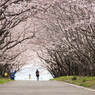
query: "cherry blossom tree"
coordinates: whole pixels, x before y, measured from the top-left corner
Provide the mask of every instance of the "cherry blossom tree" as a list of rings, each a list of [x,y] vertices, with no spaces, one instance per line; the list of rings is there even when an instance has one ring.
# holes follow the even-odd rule
[[[32,17],[37,14],[37,13],[42,11],[45,10],[46,6],[41,7],[42,2],[41,4],[40,0],[39,1],[29,0],[0,0],[0,66],[2,69],[1,71],[2,75],[3,75],[5,71],[4,68],[6,69],[7,67],[9,68],[10,66],[5,67],[6,63],[8,66],[8,62],[10,62],[22,53],[23,50],[18,52],[14,52],[15,50],[16,49],[12,50],[12,49],[19,45],[19,47],[21,43],[28,39],[32,39],[34,38],[35,32],[32,30],[34,29],[30,30],[29,31],[29,27],[31,27],[30,23],[29,18]],[[8,52],[13,51],[14,53],[12,55]],[[15,66],[13,63],[12,66]],[[29,21],[28,23],[27,25],[27,21]],[[14,28],[18,28],[17,30]],[[22,27],[23,26],[24,24],[24,27]],[[20,28],[17,27],[19,26]],[[20,26],[21,24],[21,27]],[[20,30],[18,30],[19,29],[20,29]],[[21,30],[23,30],[21,31],[20,31]],[[22,64],[21,65],[22,67]]]
[[[95,35],[94,31],[95,25],[94,18],[95,20],[95,12],[94,7],[95,3],[94,0],[82,0],[84,1],[78,0],[68,0],[70,1],[64,0],[66,1],[56,1],[46,12],[39,17],[36,17],[41,20],[42,26],[44,28],[40,33],[40,37],[38,37],[38,39],[43,40],[42,46],[47,50],[47,59],[45,56],[44,58],[40,56],[39,57],[44,60],[47,64],[50,64],[47,67],[54,77],[56,77],[64,75],[77,75],[86,76],[86,75],[90,76],[94,76],[95,74],[94,69],[95,71],[95,60],[94,56],[95,52],[95,41],[94,37]],[[43,20],[43,24],[42,22]]]

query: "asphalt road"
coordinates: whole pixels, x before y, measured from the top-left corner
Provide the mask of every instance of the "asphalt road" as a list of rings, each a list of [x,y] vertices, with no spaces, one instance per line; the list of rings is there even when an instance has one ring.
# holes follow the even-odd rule
[[[83,88],[74,86],[67,83],[54,81],[13,81],[3,84],[0,85],[0,95],[95,95],[95,91],[93,90]]]

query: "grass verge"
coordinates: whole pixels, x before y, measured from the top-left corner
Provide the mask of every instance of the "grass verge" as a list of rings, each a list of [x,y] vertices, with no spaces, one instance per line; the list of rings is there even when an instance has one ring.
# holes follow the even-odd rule
[[[88,87],[94,89],[95,89],[95,77],[91,77],[85,76],[86,77],[80,76],[63,76],[61,77],[60,77],[52,79],[53,80],[62,81],[73,84],[81,86]]]
[[[10,79],[6,78],[0,78],[0,84],[1,84],[11,81]]]

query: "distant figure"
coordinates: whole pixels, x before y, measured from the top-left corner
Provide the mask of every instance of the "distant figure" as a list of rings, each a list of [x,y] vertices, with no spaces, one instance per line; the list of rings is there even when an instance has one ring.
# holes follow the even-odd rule
[[[38,81],[39,81],[39,72],[37,68],[36,72],[36,76]]]
[[[31,79],[31,74],[29,74],[29,79]]]

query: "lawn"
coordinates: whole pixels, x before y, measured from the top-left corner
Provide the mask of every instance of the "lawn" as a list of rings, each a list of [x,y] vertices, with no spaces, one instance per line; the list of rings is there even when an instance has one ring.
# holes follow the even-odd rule
[[[87,87],[95,89],[95,77],[91,77],[85,76],[86,77],[80,76],[63,76],[61,77],[55,78],[52,80],[62,81],[74,84],[81,86]]]
[[[11,81],[10,79],[6,78],[0,78],[0,84],[1,84]]]

